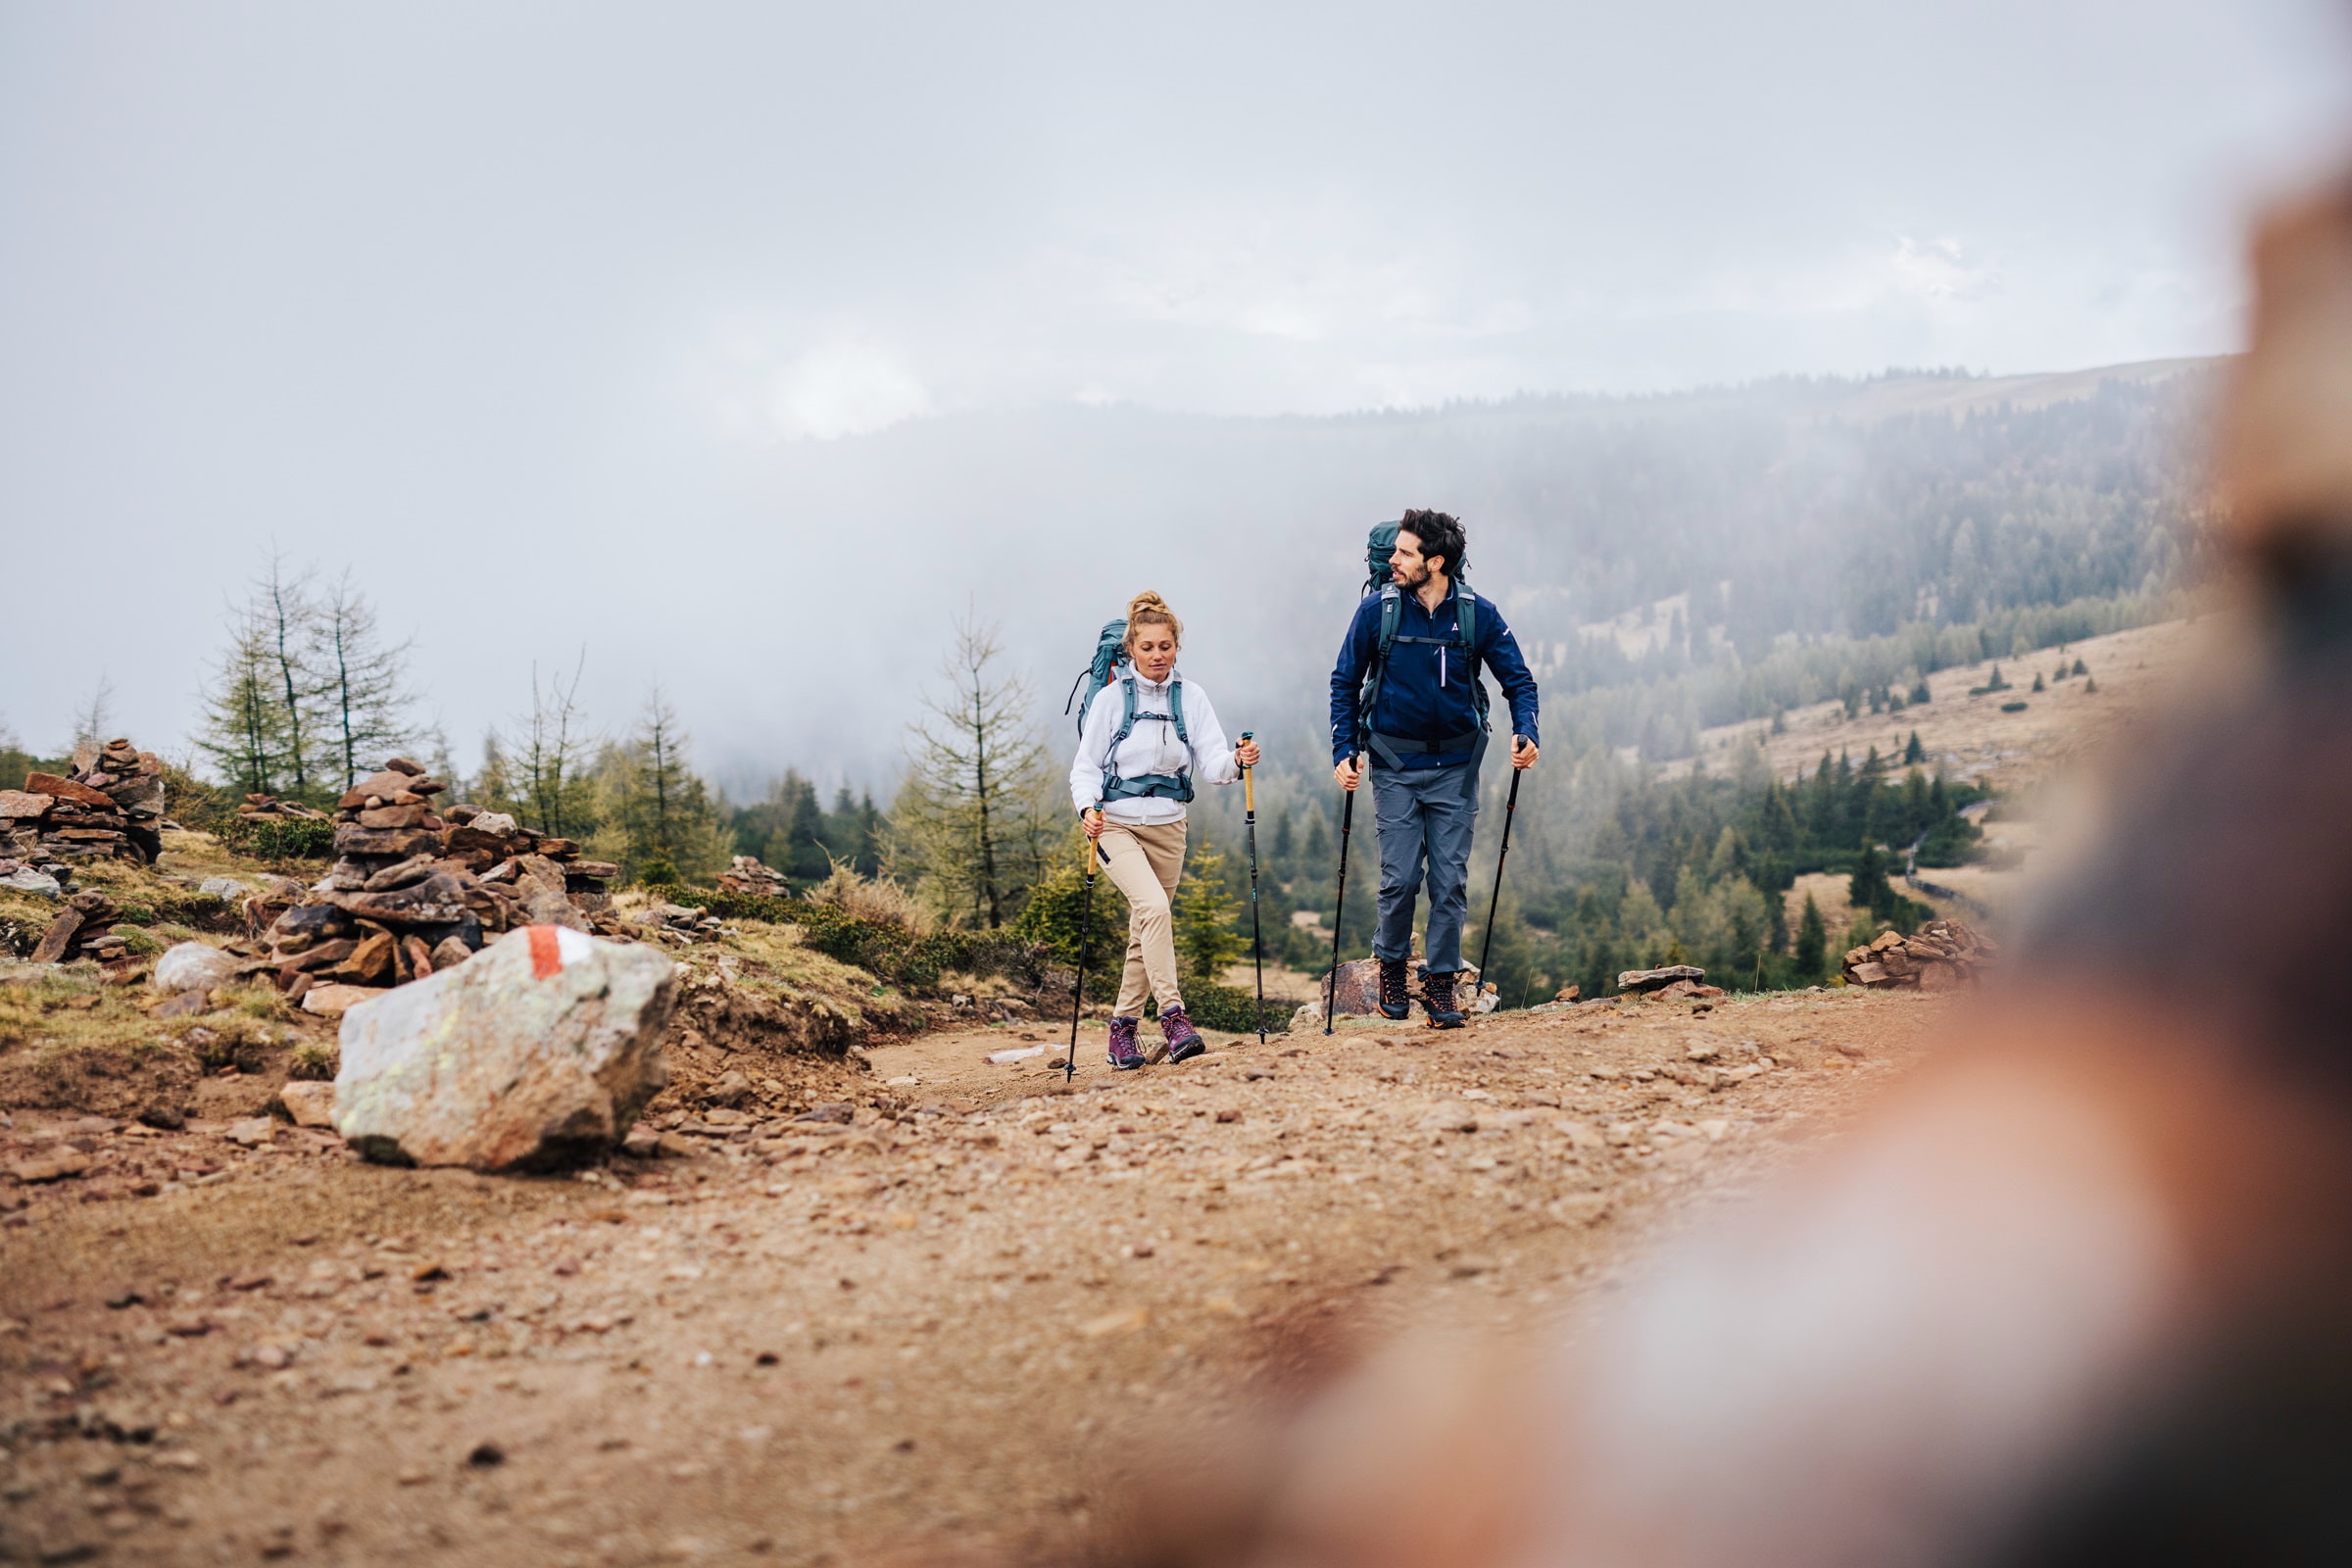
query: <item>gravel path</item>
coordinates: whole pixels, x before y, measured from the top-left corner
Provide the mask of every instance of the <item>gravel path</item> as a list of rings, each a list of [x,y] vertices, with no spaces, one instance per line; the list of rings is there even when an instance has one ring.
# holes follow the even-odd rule
[[[1114,1478],[1150,1435],[1304,1379],[1402,1324],[1439,1318],[1506,1334],[1545,1321],[1709,1201],[1733,1201],[1763,1172],[1830,1132],[1925,1048],[1940,999],[1832,994],[1512,1014],[1452,1033],[1350,1021],[1339,1035],[1227,1042],[1201,1061],[1113,1077],[1086,1050],[1077,1080],[982,1057],[1024,1041],[1011,1027],[874,1049],[871,1074],[840,1073],[850,1125],[702,1115],[666,1129],[663,1156],[556,1180],[366,1167],[328,1135],[200,1123],[174,1134],[21,1112],[0,1146],[0,1166],[84,1161],[82,1173],[0,1188],[0,1561],[581,1563],[868,1561],[887,1548],[926,1557],[1046,1553],[1102,1527],[1115,1510]]]

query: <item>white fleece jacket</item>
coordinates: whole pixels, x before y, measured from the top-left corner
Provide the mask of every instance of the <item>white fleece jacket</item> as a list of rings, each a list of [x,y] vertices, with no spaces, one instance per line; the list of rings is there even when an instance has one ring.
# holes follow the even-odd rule
[[[1136,675],[1138,720],[1117,750],[1116,768],[1127,779],[1190,769],[1195,785],[1233,783],[1241,776],[1232,748],[1204,691],[1178,670],[1167,683],[1153,684]],[[1069,776],[1073,804],[1081,812],[1101,806],[1107,753],[1125,708],[1121,681],[1113,679],[1090,703]],[[1185,803],[1160,797],[1125,798],[1103,808],[1107,819],[1137,826],[1180,821],[1188,815]],[[1145,719],[1144,713],[1169,713],[1169,685],[1181,682],[1183,713],[1190,748],[1178,742],[1173,723]]]

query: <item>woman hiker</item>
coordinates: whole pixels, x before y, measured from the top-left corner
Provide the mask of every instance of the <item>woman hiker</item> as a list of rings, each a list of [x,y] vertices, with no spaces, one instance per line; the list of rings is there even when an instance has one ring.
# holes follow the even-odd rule
[[[1229,785],[1259,759],[1254,741],[1230,746],[1204,692],[1174,672],[1183,628],[1159,594],[1147,590],[1130,601],[1125,644],[1132,672],[1102,687],[1086,710],[1070,778],[1072,799],[1109,877],[1127,898],[1131,910],[1129,943],[1108,1040],[1108,1063],[1117,1071],[1143,1067],[1148,1059],[1185,1060],[1206,1050],[1181,1004],[1170,906],[1181,876],[1186,850],[1187,808],[1197,780]],[[1146,995],[1157,998],[1163,1046],[1147,1057],[1136,1042]]]

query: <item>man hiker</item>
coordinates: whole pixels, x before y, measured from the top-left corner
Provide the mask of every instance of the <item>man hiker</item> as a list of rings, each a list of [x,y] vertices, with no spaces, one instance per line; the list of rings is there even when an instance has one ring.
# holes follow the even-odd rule
[[[1389,562],[1391,587],[1360,601],[1331,677],[1331,731],[1337,782],[1354,792],[1369,759],[1381,865],[1374,956],[1379,964],[1379,1005],[1384,1016],[1401,1020],[1409,1013],[1408,977],[1415,900],[1425,873],[1429,888],[1423,1003],[1432,1023],[1459,1028],[1465,1017],[1455,993],[1467,901],[1467,866],[1478,805],[1478,773],[1489,737],[1481,666],[1494,672],[1510,704],[1512,767],[1528,769],[1538,761],[1538,684],[1497,608],[1462,584],[1465,539],[1459,520],[1442,512],[1415,510],[1404,513]]]

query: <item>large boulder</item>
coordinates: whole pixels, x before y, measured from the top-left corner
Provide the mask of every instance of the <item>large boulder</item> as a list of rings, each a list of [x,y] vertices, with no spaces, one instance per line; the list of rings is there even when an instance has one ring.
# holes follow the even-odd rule
[[[1378,1016],[1378,959],[1366,957],[1338,965],[1336,986],[1328,973],[1318,983],[1314,1005],[1316,1021],[1320,1023],[1324,999],[1329,996],[1334,1016]],[[1457,997],[1480,1012],[1492,1008],[1492,1001],[1479,1007],[1470,999],[1483,996],[1477,985],[1478,970],[1465,962],[1457,980]],[[1411,1005],[1419,1006],[1425,966],[1421,957],[1409,959],[1407,986]]]
[[[463,1166],[493,1172],[557,1168],[590,1159],[614,1146],[666,1078],[659,1044],[678,992],[677,966],[650,948],[603,941],[565,928],[537,924],[511,932],[462,965],[352,1006],[341,1022],[341,1066],[335,1082],[335,1127],[364,1157],[385,1163]]]

